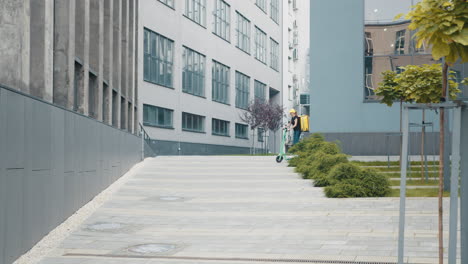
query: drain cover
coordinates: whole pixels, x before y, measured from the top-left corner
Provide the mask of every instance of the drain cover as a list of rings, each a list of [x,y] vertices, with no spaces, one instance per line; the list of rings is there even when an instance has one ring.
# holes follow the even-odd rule
[[[142,244],[144,245],[139,245],[131,247],[128,250],[131,252],[141,254],[161,254],[170,252],[176,249],[177,247],[176,245],[168,244]]]
[[[86,228],[92,230],[97,231],[109,231],[122,229],[124,227],[122,224],[116,223],[96,223],[91,225]]]

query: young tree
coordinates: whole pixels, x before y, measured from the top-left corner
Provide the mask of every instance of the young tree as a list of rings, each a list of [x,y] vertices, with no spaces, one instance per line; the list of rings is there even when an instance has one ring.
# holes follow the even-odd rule
[[[255,149],[254,145],[255,139],[255,129],[260,128],[265,132],[269,130],[276,131],[281,127],[281,123],[284,113],[284,109],[280,106],[276,104],[258,99],[256,99],[252,102],[251,102],[247,109],[240,114],[240,119],[249,125],[252,131],[253,136],[252,147],[251,153],[255,153]]]
[[[440,102],[440,91],[442,88],[444,77],[441,64],[435,64],[429,65],[425,64],[420,66],[410,65],[401,68],[404,70],[399,74],[392,74],[388,72],[383,72],[384,80],[376,90],[376,94],[383,97],[382,102],[391,106],[392,101],[398,98],[402,101],[407,102],[423,103],[423,104]],[[454,80],[455,78],[454,72],[450,71],[448,75],[449,93],[449,99],[456,99],[457,94],[461,92],[458,88],[459,84]],[[443,194],[443,178],[439,175],[439,189]],[[439,207],[440,212],[442,212],[442,205],[440,202]],[[440,244],[439,250],[443,248],[443,244]],[[439,224],[439,228],[441,228],[441,222]],[[442,228],[438,231],[443,231]]]
[[[446,102],[448,79],[448,67],[460,60],[463,62],[468,62],[468,28],[465,23],[468,23],[468,9],[466,0],[422,0],[406,15],[406,19],[410,19],[412,23],[408,26],[410,30],[417,30],[415,36],[417,40],[417,48],[421,47],[424,42],[432,46],[432,55],[435,61],[445,57],[442,73],[443,78],[442,83],[442,88],[439,94],[442,102]],[[443,209],[442,205],[443,189],[444,153],[445,113],[445,108],[440,108],[440,121],[439,172],[439,263],[443,264]]]

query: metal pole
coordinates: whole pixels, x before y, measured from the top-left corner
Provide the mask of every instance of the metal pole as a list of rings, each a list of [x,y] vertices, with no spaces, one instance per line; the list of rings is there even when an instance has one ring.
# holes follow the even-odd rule
[[[142,159],[143,161],[145,157],[144,146],[145,141],[144,140],[144,132],[142,127],[141,126],[140,124],[141,137],[141,141],[142,147],[141,146],[142,150],[141,148],[142,154]]]
[[[456,264],[457,258],[457,238],[458,216],[458,190],[459,186],[460,152],[461,134],[460,136],[461,128],[461,107],[456,107],[453,112],[453,127],[452,132],[453,134],[452,139],[451,180],[450,200],[449,233],[449,254],[448,256],[449,264]]]
[[[402,155],[401,177],[400,180],[400,201],[399,224],[399,229],[398,252],[398,264],[404,264],[404,247],[405,225],[406,187],[406,178],[408,162],[408,150],[409,128],[409,122],[408,115],[409,109],[404,107],[403,114],[403,123],[402,130],[403,134]]]
[[[468,109],[464,108],[462,111],[461,118],[462,118],[460,135],[462,135],[461,142],[461,177],[460,200],[460,208],[461,216],[460,214],[461,238],[461,263],[468,263]]]
[[[446,111],[449,109],[446,109],[445,114],[445,128],[444,139],[445,143],[444,148],[444,164],[446,164],[444,167],[444,191],[448,191],[452,188],[450,188],[451,182],[450,177],[451,173],[451,167],[449,166],[450,162],[450,149],[449,151],[451,137],[450,134],[450,130],[449,121],[450,111]]]

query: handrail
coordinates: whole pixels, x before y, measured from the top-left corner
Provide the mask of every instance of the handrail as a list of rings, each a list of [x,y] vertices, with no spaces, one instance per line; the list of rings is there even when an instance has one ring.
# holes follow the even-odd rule
[[[140,135],[142,139],[142,159],[146,158],[145,157],[145,142],[148,147],[147,149],[151,152],[153,157],[156,157],[157,155],[157,151],[154,150],[151,143],[152,141],[151,137],[149,135],[144,128],[144,126],[140,123],[139,122],[140,131]]]

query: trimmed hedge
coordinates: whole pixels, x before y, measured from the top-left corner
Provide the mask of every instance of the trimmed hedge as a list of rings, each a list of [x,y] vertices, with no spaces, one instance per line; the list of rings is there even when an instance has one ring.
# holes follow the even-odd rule
[[[300,173],[304,179],[312,179],[315,187],[325,187],[325,193],[327,197],[334,198],[363,197],[382,197],[390,193],[390,183],[387,177],[374,170],[368,169],[364,169],[352,163],[348,163],[348,156],[342,153],[338,144],[334,142],[326,142],[323,136],[319,134],[313,134],[313,135],[297,144],[289,150],[297,155],[289,161],[289,166],[295,167],[296,172]]]

